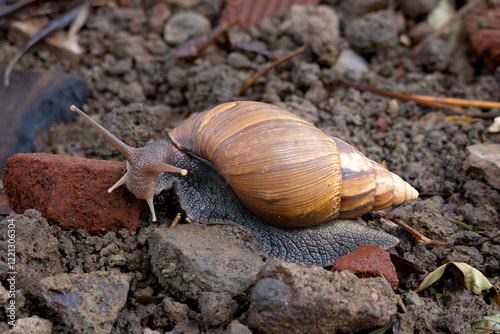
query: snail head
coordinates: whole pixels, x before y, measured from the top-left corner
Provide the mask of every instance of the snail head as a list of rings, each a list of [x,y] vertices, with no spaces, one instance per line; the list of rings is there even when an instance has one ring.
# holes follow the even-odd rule
[[[80,115],[91,125],[103,135],[115,148],[121,152],[127,161],[127,171],[107,192],[111,192],[118,187],[123,185],[139,199],[143,199],[147,201],[149,207],[152,215],[152,221],[156,221],[156,216],[153,203],[158,177],[161,172],[168,172],[179,173],[184,176],[187,175],[187,171],[168,164],[163,161],[168,152],[166,147],[155,143],[149,145],[141,148],[134,148],[129,146],[115,136],[75,106],[73,105],[69,108]]]

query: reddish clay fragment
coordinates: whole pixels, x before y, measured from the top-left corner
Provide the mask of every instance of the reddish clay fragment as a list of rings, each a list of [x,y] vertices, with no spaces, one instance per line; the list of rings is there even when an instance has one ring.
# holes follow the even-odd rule
[[[399,282],[395,267],[391,261],[389,253],[379,246],[370,245],[366,245],[360,247],[355,251],[350,254],[341,257],[336,260],[332,268],[332,271],[342,271],[346,270],[354,274],[360,278],[384,277],[395,291],[397,290]]]
[[[295,4],[300,5],[318,6],[320,2],[319,0],[256,0],[250,1],[232,0],[228,0],[220,18],[219,23],[229,23],[236,19],[238,20],[238,25],[242,30],[252,25],[257,25],[263,18],[271,16],[281,11],[285,11]]]
[[[9,158],[3,171],[2,179],[5,192],[9,199],[10,206],[16,213],[23,213],[26,209],[34,208],[41,212],[44,217],[55,222],[65,229],[77,229],[81,228],[91,232],[103,233],[125,229],[133,231],[137,228],[139,215],[145,207],[145,202],[137,199],[122,186],[111,193],[106,192],[125,172],[126,168],[124,163],[112,161],[92,160],[78,157],[70,157],[40,153],[30,153],[28,154],[17,154]]]

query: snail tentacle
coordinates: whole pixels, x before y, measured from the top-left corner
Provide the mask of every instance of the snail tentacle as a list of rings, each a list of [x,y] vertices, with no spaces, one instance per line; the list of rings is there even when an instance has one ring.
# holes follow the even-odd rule
[[[127,173],[125,173],[113,186],[108,189],[108,193],[110,193],[116,189],[117,188],[121,186],[126,184],[126,181],[128,177]]]
[[[167,172],[178,173],[184,176],[187,175],[187,170],[176,167],[165,162],[171,153],[169,149],[172,145],[164,145],[164,142],[157,142],[142,148],[133,148],[126,144],[79,109],[73,105],[69,108],[81,115],[85,120],[105,137],[108,141],[112,145],[121,152],[127,161],[127,172],[111,187],[107,190],[110,192],[123,185],[138,198],[146,200],[150,209],[152,216],[152,220],[156,222],[156,217],[153,203],[158,177],[161,172]]]
[[[81,110],[74,105],[71,105],[70,108],[71,110],[76,112],[80,115],[92,126],[107,139],[109,143],[113,145],[115,148],[121,152],[127,161],[131,158],[132,154],[133,154],[134,148],[126,144],[102,126],[87,115]]]

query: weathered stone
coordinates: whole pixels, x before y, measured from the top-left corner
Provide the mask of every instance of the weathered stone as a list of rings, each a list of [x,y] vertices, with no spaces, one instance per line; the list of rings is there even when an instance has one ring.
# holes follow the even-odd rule
[[[10,205],[14,211],[20,213],[29,208],[34,208],[40,211],[45,218],[56,221],[60,226],[66,229],[76,229],[81,228],[91,232],[103,233],[122,229],[133,230],[137,228],[139,215],[145,207],[145,202],[139,200],[124,188],[120,187],[111,193],[106,192],[126,171],[124,163],[112,161],[92,160],[79,157],[70,157],[40,153],[18,154],[8,159],[7,164],[2,176],[5,191],[9,199]]]
[[[449,66],[450,60],[450,49],[448,43],[442,39],[438,38],[434,38],[430,37],[423,40],[420,45],[420,50],[418,54],[418,62],[423,65],[426,70],[430,71],[443,71]]]
[[[224,334],[250,334],[252,333],[250,329],[246,326],[242,324],[237,320],[232,320],[227,327],[226,333]]]
[[[340,8],[344,17],[359,16],[363,15],[370,12],[375,11],[382,10],[388,8],[390,4],[390,0],[346,0],[341,2]]]
[[[232,298],[230,294],[226,292],[219,293],[211,292],[202,292],[198,300],[198,306],[203,317],[203,321],[210,326],[225,326],[231,321],[234,313],[236,312],[238,305]]]
[[[23,318],[16,319],[15,324],[12,329],[2,333],[7,334],[33,333],[42,334],[52,334],[52,322],[48,320],[40,318],[40,317],[35,315],[31,317]]]
[[[345,36],[352,48],[362,53],[375,53],[381,49],[395,46],[398,42],[398,27],[395,14],[391,11],[387,10],[380,10],[382,11],[373,12],[366,14],[351,21],[345,28]]]
[[[314,54],[316,63],[329,67],[334,65],[339,55],[346,43],[340,37],[339,19],[335,10],[331,6],[321,5],[315,8],[299,5],[293,5],[287,13],[284,20],[280,25],[277,31],[285,33],[298,44],[304,44],[305,48]],[[277,29],[271,26],[269,37],[263,38],[273,38],[273,33]],[[260,30],[264,26],[260,24]]]
[[[205,291],[216,292],[226,292],[233,296],[246,292],[252,284],[256,275],[263,263],[263,253],[259,246],[255,243],[255,239],[250,231],[240,226],[224,225],[206,226],[195,224],[179,225],[172,229],[162,226],[155,230],[149,239],[152,270],[164,288],[183,302],[187,300],[197,300],[200,294]]]
[[[248,321],[251,328],[258,332],[273,333],[350,333],[386,325],[397,311],[397,299],[389,284],[382,278],[365,279],[361,280],[349,272],[330,272],[316,266],[305,267],[295,264],[274,260],[268,260],[258,276],[259,280],[252,290]]]
[[[196,321],[189,319],[185,319],[185,320],[177,324],[172,330],[169,334],[183,334],[187,333],[192,334],[197,334],[201,333],[198,323]]]
[[[125,304],[129,288],[129,277],[125,274],[121,274],[105,272],[93,272],[95,273],[77,274],[62,274],[45,278],[40,282],[43,299],[52,310],[58,314],[63,322],[68,326],[72,333],[110,333],[118,314]]]
[[[415,18],[421,15],[427,14],[435,7],[439,0],[401,0],[400,3],[403,11],[408,17]]]
[[[176,301],[169,297],[165,297],[161,303],[161,307],[165,314],[169,324],[174,325],[188,318],[189,307],[185,304],[180,303]]]
[[[500,144],[478,144],[476,145],[468,146],[466,151],[470,154],[464,164],[464,169],[480,174],[485,176],[487,182],[497,189],[500,189]]]
[[[341,257],[336,260],[332,268],[332,271],[348,271],[360,278],[364,278],[383,277],[390,283],[393,290],[397,290],[399,282],[396,271],[396,269],[390,258],[390,254],[381,247],[372,245],[366,245],[360,247],[350,254]]]
[[[164,38],[170,45],[178,45],[185,42],[194,37],[206,34],[210,31],[211,27],[210,21],[202,15],[195,12],[180,12],[170,17],[165,26],[164,33]]]
[[[341,75],[347,74],[351,78],[359,81],[364,73],[368,72],[369,68],[368,62],[361,56],[353,50],[348,48],[341,52],[338,59],[333,67],[336,72]]]
[[[33,295],[38,297],[40,292],[40,280],[48,276],[62,273],[64,270],[61,264],[61,259],[59,251],[59,242],[51,232],[51,228],[46,219],[42,218],[41,214],[35,210],[28,210],[22,215],[13,214],[4,219],[0,220],[0,254],[7,254],[8,250],[8,232],[14,224],[15,238],[15,245],[16,261],[13,267],[8,266],[8,272],[15,272],[15,289],[20,289],[24,295]],[[7,255],[2,260],[8,262]],[[8,286],[6,290],[11,290]],[[7,272],[7,279],[9,275]]]

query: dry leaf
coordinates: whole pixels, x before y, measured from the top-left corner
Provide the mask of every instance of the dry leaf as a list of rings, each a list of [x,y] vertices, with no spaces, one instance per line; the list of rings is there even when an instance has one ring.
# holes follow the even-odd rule
[[[438,268],[434,271],[429,274],[422,282],[417,291],[418,293],[440,279],[443,275],[446,270],[450,267],[454,267],[458,269],[463,275],[464,283],[468,289],[472,290],[476,294],[480,294],[484,291],[491,289],[493,286],[488,280],[480,271],[469,265],[465,263],[459,262],[450,262]],[[494,299],[497,300],[500,298],[496,289]]]
[[[485,316],[484,318],[477,322],[472,325],[474,327],[480,327],[493,328],[499,330],[500,330],[500,314],[496,314],[496,315]],[[483,334],[494,333],[493,331],[485,329],[481,329],[475,328],[474,330],[474,334]]]

